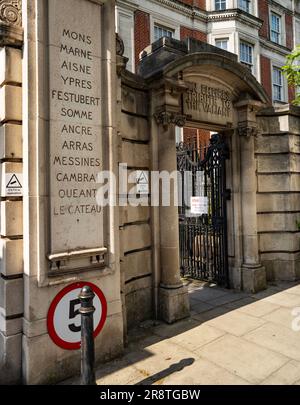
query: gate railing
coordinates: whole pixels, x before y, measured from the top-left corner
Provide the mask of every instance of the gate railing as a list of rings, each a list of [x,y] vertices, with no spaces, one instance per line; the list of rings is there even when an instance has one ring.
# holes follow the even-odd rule
[[[183,203],[179,208],[180,265],[182,275],[194,278],[216,282],[220,285],[227,286],[228,280],[227,222],[226,207],[226,166],[225,162],[228,157],[228,149],[222,136],[218,134],[213,134],[208,145],[202,145],[197,141],[188,144],[184,143],[177,144],[177,167],[181,174],[181,184],[179,189],[182,194]],[[208,203],[207,213],[200,215],[192,215],[190,200],[191,196],[202,196],[207,197]],[[186,172],[190,172],[190,176],[185,176]]]

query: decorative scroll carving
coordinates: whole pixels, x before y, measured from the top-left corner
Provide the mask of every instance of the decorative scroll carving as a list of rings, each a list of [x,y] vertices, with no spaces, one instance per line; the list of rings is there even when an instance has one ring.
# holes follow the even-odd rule
[[[157,124],[160,124],[164,126],[167,126],[171,124],[174,124],[179,127],[183,127],[185,125],[186,121],[186,117],[187,116],[174,113],[168,112],[163,111],[154,115],[155,118],[157,122]]]
[[[0,22],[3,22],[10,25],[20,26],[22,25],[21,4],[21,0],[0,0]]]
[[[238,128],[238,132],[239,136],[244,136],[249,137],[254,136],[254,137],[258,135],[258,129],[255,127],[246,126],[244,127],[240,127]]]
[[[124,44],[124,43],[122,39],[119,35],[120,34],[116,33],[116,51],[117,55],[122,56],[124,55],[124,49],[125,51]]]

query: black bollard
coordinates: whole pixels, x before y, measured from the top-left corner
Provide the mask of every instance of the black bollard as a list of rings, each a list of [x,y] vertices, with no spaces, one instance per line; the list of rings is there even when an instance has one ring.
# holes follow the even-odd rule
[[[95,353],[94,352],[93,324],[93,314],[95,309],[93,305],[93,299],[95,295],[92,290],[89,286],[84,286],[81,291],[79,295],[81,306],[79,311],[81,315],[81,385],[96,385],[95,377],[94,364]]]

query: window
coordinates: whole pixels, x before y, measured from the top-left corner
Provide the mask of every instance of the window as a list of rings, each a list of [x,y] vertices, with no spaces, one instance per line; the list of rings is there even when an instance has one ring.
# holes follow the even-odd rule
[[[222,49],[227,50],[228,50],[228,39],[226,38],[222,38],[224,39],[216,39],[215,42],[215,46]]]
[[[174,36],[174,30],[158,25],[154,25],[154,41],[156,41],[161,38],[164,37],[168,37],[173,38]]]
[[[281,30],[281,17],[278,15],[274,13],[271,13],[271,41],[280,44]]]
[[[215,0],[215,10],[225,10],[226,8],[226,0]]]
[[[239,0],[238,7],[242,10],[246,12],[250,13],[250,6],[251,0]]]
[[[240,62],[246,66],[252,71],[253,65],[253,46],[250,44],[244,42],[240,42]]]
[[[283,78],[281,69],[277,67],[273,67],[273,73],[272,77],[273,81],[273,100],[276,101],[283,101]]]

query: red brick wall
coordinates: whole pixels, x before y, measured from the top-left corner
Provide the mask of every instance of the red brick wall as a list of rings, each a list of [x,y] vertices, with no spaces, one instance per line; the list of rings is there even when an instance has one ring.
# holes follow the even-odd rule
[[[210,131],[201,129],[189,128],[187,128],[187,127],[183,129],[183,138],[185,143],[194,143],[203,145],[207,145],[209,143],[210,135]]]
[[[193,143],[195,140],[197,136],[197,129],[191,128],[184,128],[183,131],[183,139],[185,143]]]
[[[272,90],[271,71],[271,60],[261,55],[260,57],[261,71],[261,83],[262,85],[265,89],[270,98],[271,100],[272,98]]]
[[[207,42],[207,34],[201,31],[195,30],[182,26],[180,28],[180,39],[183,40],[189,37],[206,42]]]
[[[197,7],[201,9],[206,10],[206,0],[180,0],[180,2],[186,4]]]
[[[139,55],[141,51],[149,45],[150,45],[150,18],[149,14],[146,13],[141,11],[135,11],[134,18],[134,29],[135,51],[135,66],[137,67],[139,60]]]
[[[286,14],[285,16],[286,34],[286,45],[289,49],[293,49],[294,45],[293,36],[293,19],[292,15]]]
[[[180,2],[188,5],[193,5],[193,0],[179,0]]]
[[[288,89],[288,93],[289,103],[292,103],[294,100],[296,96],[296,92],[294,86],[289,86]]]
[[[268,0],[259,0],[258,3],[258,8],[259,18],[263,20],[264,21],[259,33],[260,35],[261,36],[267,39],[269,38],[269,11]]]

